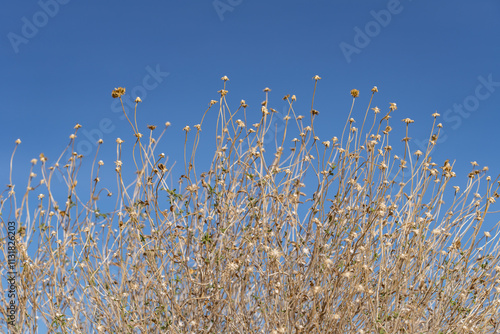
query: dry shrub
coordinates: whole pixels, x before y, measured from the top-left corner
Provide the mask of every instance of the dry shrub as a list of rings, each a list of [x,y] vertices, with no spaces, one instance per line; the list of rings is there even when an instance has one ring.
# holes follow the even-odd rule
[[[154,152],[169,123],[158,137],[156,127],[149,125],[148,136],[140,134],[136,119],[128,120],[134,132],[133,168],[135,181],[125,185],[122,140],[117,138],[116,192],[102,187],[99,175],[103,165],[95,155],[90,195],[77,195],[77,176],[83,157],[73,151],[78,125],[67,148],[73,155],[68,161],[50,163],[43,155],[33,162],[27,192],[18,196],[11,181],[1,198],[2,241],[5,245],[8,219],[17,222],[18,311],[12,332],[34,332],[43,328],[62,333],[480,333],[499,333],[500,277],[498,223],[485,232],[483,223],[498,195],[499,184],[473,163],[465,189],[449,189],[455,174],[449,160],[437,165],[429,156],[442,128],[435,113],[427,152],[410,152],[408,133],[412,120],[403,118],[405,151],[396,155],[389,144],[390,120],[397,108],[393,102],[385,113],[369,104],[360,129],[355,128],[351,114],[360,91],[352,90],[352,106],[341,137],[321,141],[313,131],[319,112],[314,109],[314,97],[308,117],[297,115],[294,109],[295,96],[284,96],[289,111],[282,119],[286,126],[272,152],[265,152],[264,140],[276,111],[267,104],[270,90],[266,89],[259,123],[247,125],[247,104],[243,100],[237,110],[231,113],[226,101],[228,77],[224,77],[219,101],[211,101],[199,125],[185,127],[185,168],[177,190],[166,183],[171,171],[165,156]],[[198,174],[195,168],[195,157],[205,116],[214,118],[218,108],[216,151],[208,169]],[[50,184],[57,172],[65,178],[67,197],[59,201]],[[108,213],[99,212],[99,197],[108,195],[116,199],[116,206]],[[308,170],[312,177],[306,180],[314,193],[307,198],[303,192]],[[121,99],[126,89],[115,89],[112,97]],[[5,246],[2,270],[7,270]],[[288,134],[294,131],[299,135],[291,141]],[[39,196],[29,203],[36,187]],[[479,195],[481,179],[485,189]],[[320,77],[314,76],[315,90]],[[1,307],[6,322],[8,313]],[[5,293],[1,302],[8,303]]]

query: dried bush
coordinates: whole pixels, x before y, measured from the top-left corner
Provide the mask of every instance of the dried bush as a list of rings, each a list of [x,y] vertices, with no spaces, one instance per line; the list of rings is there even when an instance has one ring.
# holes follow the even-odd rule
[[[385,112],[370,106],[378,88],[374,88],[360,130],[351,116],[359,91],[351,90],[352,106],[341,137],[320,141],[313,128],[319,113],[314,107],[314,97],[308,117],[297,115],[294,109],[295,96],[284,96],[289,111],[282,119],[286,126],[272,152],[265,152],[264,140],[276,111],[267,104],[270,90],[266,88],[259,123],[247,125],[247,104],[243,100],[236,112],[231,112],[226,101],[228,77],[224,77],[219,101],[211,101],[199,125],[185,127],[185,167],[176,190],[166,182],[172,171],[164,154],[154,152],[168,125],[158,137],[156,127],[149,125],[149,136],[141,135],[136,121],[127,118],[134,132],[133,165],[122,162],[122,140],[117,138],[116,174],[118,187],[112,192],[103,186],[99,176],[104,164],[95,154],[90,195],[78,195],[77,176],[83,157],[74,152],[78,124],[67,148],[73,154],[67,162],[60,158],[51,165],[45,156],[33,160],[26,193],[16,196],[12,180],[1,196],[1,238],[5,247],[9,219],[17,223],[18,310],[12,332],[37,332],[43,328],[62,333],[488,333],[499,333],[500,276],[498,223],[486,232],[483,223],[497,197],[499,184],[473,163],[465,189],[450,189],[454,175],[452,162],[433,163],[430,154],[440,134],[439,114],[435,113],[427,152],[410,152],[408,132],[413,120],[403,118],[405,151],[395,155],[389,142],[391,116],[398,112],[395,102]],[[208,169],[198,174],[194,164],[204,117],[215,117],[218,102],[216,151]],[[50,183],[57,172],[65,178],[67,198],[57,195]],[[116,198],[116,206],[106,214],[99,210],[100,196]],[[2,272],[8,271],[6,247],[3,248]],[[117,88],[112,95],[120,100],[126,89]],[[125,184],[131,169],[135,172],[132,184]],[[313,194],[305,197],[306,180]],[[8,315],[2,306],[3,321],[8,322]],[[314,76],[314,92],[321,77]],[[290,142],[290,132],[299,134]],[[480,192],[480,181],[486,179],[485,184]],[[5,293],[1,303],[9,302]]]

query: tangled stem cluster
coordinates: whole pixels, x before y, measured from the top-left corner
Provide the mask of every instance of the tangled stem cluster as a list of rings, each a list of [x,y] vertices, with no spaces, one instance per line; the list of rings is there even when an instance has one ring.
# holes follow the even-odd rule
[[[9,330],[21,333],[47,328],[62,333],[484,333],[500,333],[500,265],[498,224],[486,231],[483,224],[498,196],[498,183],[474,163],[464,190],[452,186],[455,175],[450,160],[438,165],[429,155],[439,136],[439,114],[435,113],[427,152],[409,150],[409,128],[413,120],[403,118],[405,151],[395,155],[389,142],[391,117],[398,111],[395,102],[385,111],[371,105],[377,86],[373,90],[360,130],[354,126],[353,109],[360,92],[352,89],[352,105],[342,135],[321,141],[315,133],[314,123],[319,114],[312,100],[309,118],[295,113],[296,95],[283,97],[289,112],[282,118],[286,125],[272,152],[266,152],[264,141],[276,112],[268,103],[271,89],[265,88],[260,120],[251,126],[247,122],[247,105],[245,101],[232,113],[226,100],[228,78],[224,76],[219,101],[212,100],[199,124],[184,127],[185,168],[177,190],[166,183],[172,169],[163,153],[158,154],[156,148],[169,123],[158,137],[156,126],[148,126],[149,135],[140,134],[137,119],[138,97],[133,120],[126,117],[134,132],[133,167],[122,160],[122,139],[116,139],[117,153],[114,168],[117,178],[116,190],[102,187],[99,174],[105,165],[97,151],[93,164],[90,194],[79,194],[77,176],[83,157],[73,151],[79,124],[70,138],[71,159],[52,163],[43,155],[33,161],[26,192],[16,195],[11,166],[10,184],[0,197],[1,239],[5,245],[7,220],[17,221],[19,305],[16,325]],[[197,172],[195,158],[205,116],[213,117],[218,103],[216,149],[208,170]],[[63,175],[67,189],[62,201],[51,185],[56,173]],[[111,212],[100,212],[98,203],[108,195],[117,201]],[[133,183],[125,185],[126,170],[136,173]],[[121,100],[125,88],[114,89],[112,96]],[[308,197],[304,194],[305,183],[316,191]],[[314,92],[321,77],[314,76]],[[5,247],[2,268],[7,268]],[[479,195],[482,179],[486,189]],[[291,139],[292,128],[299,136]]]

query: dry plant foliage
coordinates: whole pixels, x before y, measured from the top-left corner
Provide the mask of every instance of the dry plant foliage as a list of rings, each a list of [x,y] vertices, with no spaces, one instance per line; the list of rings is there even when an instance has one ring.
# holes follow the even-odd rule
[[[199,125],[185,126],[185,171],[176,190],[165,182],[171,172],[165,155],[154,152],[169,123],[158,137],[154,137],[156,126],[148,126],[149,136],[142,136],[136,122],[138,97],[133,120],[127,119],[134,131],[133,166],[121,162],[123,140],[117,138],[116,191],[100,187],[99,174],[104,163],[94,156],[90,195],[78,195],[77,176],[83,157],[74,152],[78,124],[67,148],[73,154],[69,161],[50,163],[43,154],[33,161],[26,192],[16,195],[12,181],[12,154],[10,183],[1,196],[1,239],[5,247],[7,215],[17,222],[18,278],[19,307],[16,326],[10,328],[12,333],[35,332],[47,326],[51,332],[78,333],[499,333],[500,283],[499,223],[486,232],[483,223],[498,195],[499,184],[474,162],[464,190],[449,185],[455,176],[450,160],[438,165],[429,156],[443,126],[436,123],[439,114],[435,113],[427,152],[410,152],[408,132],[413,119],[405,118],[404,152],[395,155],[389,142],[391,116],[398,112],[393,102],[385,114],[378,108],[369,108],[378,89],[374,88],[359,131],[351,115],[360,91],[352,89],[352,106],[340,140],[336,136],[322,142],[315,134],[314,123],[319,113],[314,107],[314,93],[309,117],[297,115],[294,109],[295,95],[283,97],[289,113],[282,118],[286,125],[272,152],[265,153],[264,140],[276,111],[268,106],[269,88],[265,88],[259,123],[247,125],[247,104],[243,100],[235,112],[231,112],[226,101],[228,77],[224,77],[219,101],[212,100]],[[208,170],[198,174],[195,168],[195,157],[205,116],[214,117],[217,102],[216,152]],[[57,201],[50,184],[57,172],[65,178],[67,198]],[[116,207],[109,213],[100,213],[98,204],[100,196],[116,197]],[[303,193],[306,171],[313,176],[314,193],[308,197]],[[125,185],[123,172],[134,169],[134,182]],[[116,88],[111,96],[121,99],[126,89]],[[291,127],[300,135],[290,141]],[[6,247],[1,267],[6,271]],[[314,76],[314,91],[321,77]],[[0,297],[4,306],[7,301],[6,293]],[[188,136],[193,145],[188,151]],[[2,306],[4,321],[8,317]]]

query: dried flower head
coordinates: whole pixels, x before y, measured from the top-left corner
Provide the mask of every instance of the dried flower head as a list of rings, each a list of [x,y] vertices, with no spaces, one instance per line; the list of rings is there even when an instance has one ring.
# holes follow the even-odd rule
[[[396,103],[390,103],[390,110],[393,111],[397,109],[397,107]]]
[[[218,93],[221,94],[221,97],[224,97],[228,92],[229,91],[222,89],[224,90],[219,90]]]
[[[240,119],[237,119],[236,122],[238,127],[243,127],[241,128],[245,127],[245,123]]]
[[[378,90],[377,86],[375,86],[371,89],[372,93],[378,92]]]
[[[112,92],[112,97],[114,98],[118,98],[125,94],[125,88],[121,87],[117,87],[119,88],[115,88]]]
[[[222,78],[221,76],[221,80],[225,82],[230,80],[229,79],[227,76],[223,76]]]
[[[186,131],[186,133],[190,131],[191,130],[189,126],[185,126],[183,129],[183,131]]]
[[[317,81],[322,79],[321,78],[319,75],[315,75],[312,79]]]
[[[136,97],[135,102],[136,103],[142,102],[141,98],[140,97]]]
[[[357,98],[359,95],[359,90],[355,89],[352,89],[351,92],[350,92],[353,97],[353,98]]]

